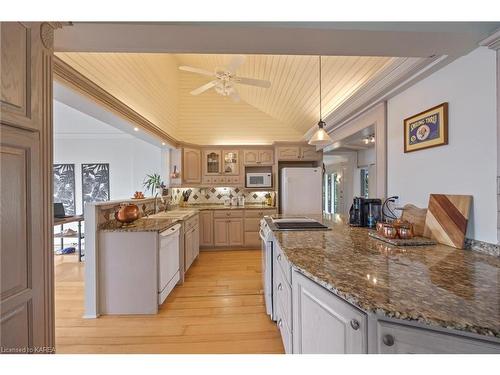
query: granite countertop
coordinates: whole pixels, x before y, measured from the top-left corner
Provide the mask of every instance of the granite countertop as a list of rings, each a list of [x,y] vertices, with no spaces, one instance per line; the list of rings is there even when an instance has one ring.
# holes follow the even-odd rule
[[[179,207],[179,209],[196,209],[201,211],[204,210],[240,210],[244,209],[246,210],[250,209],[261,210],[272,209],[276,209],[276,207],[259,204],[246,204],[243,206],[226,206],[222,204],[190,204],[184,207]]]
[[[178,218],[148,218],[144,217],[137,220],[130,225],[125,225],[115,220],[111,220],[105,223],[100,225],[99,229],[103,232],[159,232],[163,231],[167,229],[173,225],[182,221]]]
[[[369,237],[368,229],[349,227],[341,216],[336,215],[322,219],[323,223],[331,227],[330,231],[274,231],[275,237],[289,261],[302,273],[364,311],[393,318],[416,321],[430,325],[476,333],[500,338],[500,258],[468,250],[461,250],[442,245],[403,247],[397,247]],[[271,229],[275,228],[268,217]]]

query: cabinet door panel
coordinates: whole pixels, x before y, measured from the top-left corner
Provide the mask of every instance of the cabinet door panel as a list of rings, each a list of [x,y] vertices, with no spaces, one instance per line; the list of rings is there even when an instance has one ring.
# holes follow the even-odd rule
[[[183,178],[184,182],[191,183],[201,183],[201,154],[200,150],[185,148],[183,150],[183,170],[181,171]]]
[[[228,219],[214,219],[214,246],[228,246],[229,244],[228,229]]]
[[[209,247],[213,246],[213,215],[211,211],[201,211],[200,214],[200,246],[205,247]]]
[[[260,150],[259,153],[259,158],[260,164],[265,165],[271,165],[274,163],[273,150]]]
[[[450,334],[440,332],[381,321],[377,321],[377,353],[402,354],[475,354],[500,353],[500,344],[496,344]]]
[[[359,354],[367,352],[367,340],[366,335],[367,329],[366,316],[361,312],[330,292],[294,270],[292,279],[293,299],[293,347],[294,353],[326,354],[345,354],[355,353]],[[360,326],[356,330],[350,325],[354,319]]]
[[[199,254],[200,242],[200,233],[199,226],[196,226],[193,230],[193,240],[192,257],[192,261],[193,261],[197,258]]]
[[[192,229],[188,231],[187,231],[184,236],[184,247],[185,267],[185,272],[188,270],[192,263],[193,259],[193,231]]]
[[[209,149],[211,150],[203,150],[203,175],[220,175],[222,171],[222,154],[221,150],[215,150]],[[216,183],[221,181],[217,180]]]
[[[235,176],[239,175],[240,171],[240,155],[239,150],[223,150],[223,168],[222,172],[226,175],[231,176]],[[230,180],[229,177],[227,182],[231,182],[231,178]]]
[[[234,246],[243,246],[244,242],[243,233],[243,219],[230,219],[229,224],[229,245]]]
[[[244,150],[244,164],[247,165],[256,165],[258,164],[259,158],[258,151],[256,150]]]
[[[304,160],[319,160],[321,157],[321,153],[316,151],[316,147],[315,146],[307,147],[309,146],[305,146],[301,147],[301,159]]]
[[[299,160],[300,158],[300,147],[298,146],[282,146],[277,148],[278,160]]]

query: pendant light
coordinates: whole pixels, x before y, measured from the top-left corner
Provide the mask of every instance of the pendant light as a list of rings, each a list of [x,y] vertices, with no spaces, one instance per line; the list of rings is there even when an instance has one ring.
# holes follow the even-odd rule
[[[322,119],[322,108],[321,83],[321,54],[319,57],[319,88],[320,96],[319,94],[320,102],[320,119],[318,123],[318,128],[311,138],[308,143],[311,145],[324,146],[329,144],[333,142],[331,138],[328,133],[323,129],[326,124]]]

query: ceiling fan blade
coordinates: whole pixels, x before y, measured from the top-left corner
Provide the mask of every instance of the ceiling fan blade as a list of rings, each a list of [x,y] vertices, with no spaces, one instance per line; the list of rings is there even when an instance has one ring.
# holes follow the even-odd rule
[[[272,85],[270,81],[257,79],[242,77],[234,77],[234,81],[239,84],[249,85],[256,86],[264,88],[268,88]]]
[[[234,74],[239,67],[245,62],[246,58],[244,55],[235,55],[226,67],[226,68],[229,72]]]
[[[217,84],[217,81],[214,80],[214,81],[209,82],[206,84],[190,92],[191,95],[198,95],[208,90],[213,87]]]
[[[240,97],[238,92],[237,90],[233,88],[233,90],[229,96],[231,97],[234,102],[238,103],[240,101]]]
[[[199,68],[188,66],[179,66],[179,70],[196,73],[209,76],[215,76],[215,73]]]

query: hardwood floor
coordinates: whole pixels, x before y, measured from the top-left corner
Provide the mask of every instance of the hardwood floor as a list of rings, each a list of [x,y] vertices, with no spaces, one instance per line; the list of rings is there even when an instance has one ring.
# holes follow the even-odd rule
[[[83,311],[83,285],[84,263],[79,264],[69,256],[57,257],[55,266],[56,292],[56,353],[63,353],[284,353],[278,327],[266,316],[262,288],[260,250],[203,251],[187,273],[185,283],[181,286],[177,286],[161,307],[158,315],[103,316],[97,319],[82,319]]]

